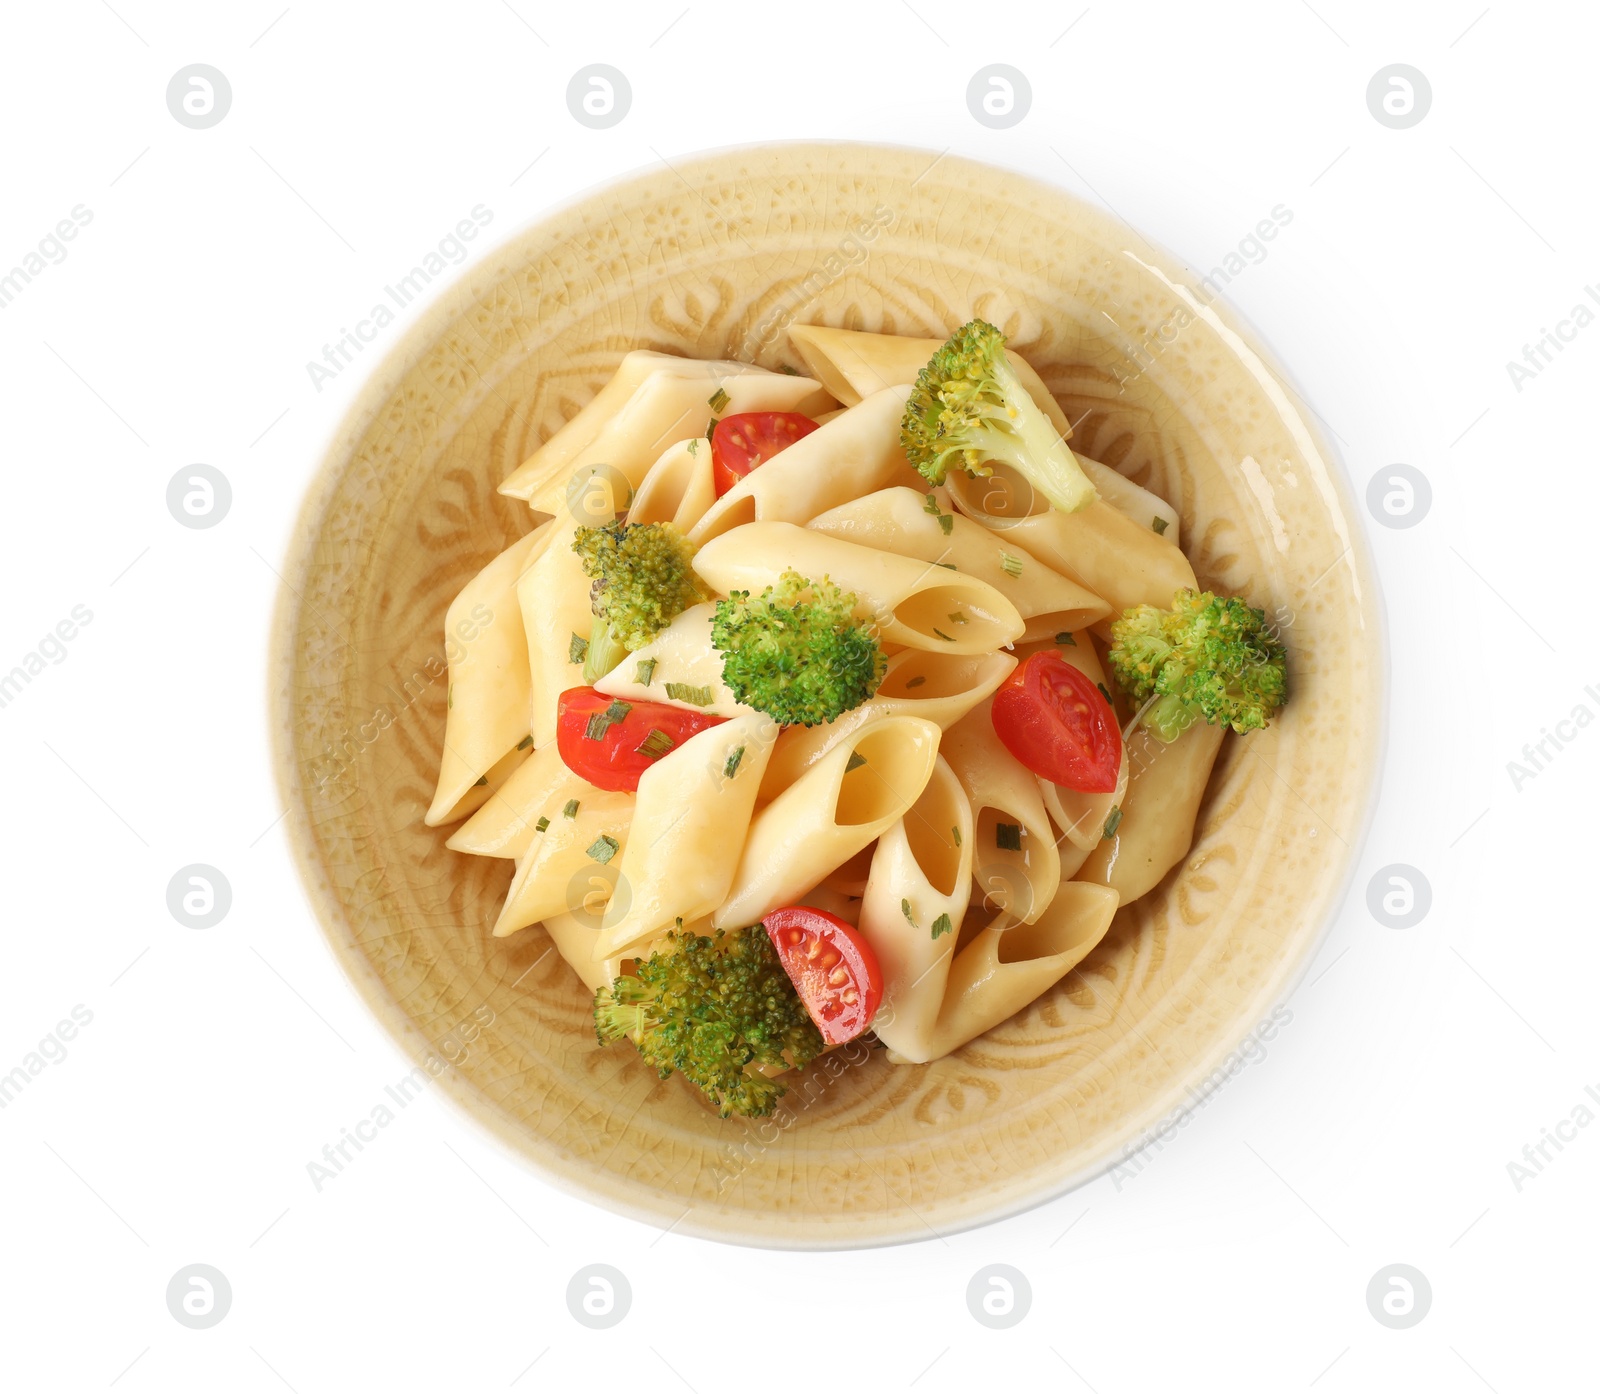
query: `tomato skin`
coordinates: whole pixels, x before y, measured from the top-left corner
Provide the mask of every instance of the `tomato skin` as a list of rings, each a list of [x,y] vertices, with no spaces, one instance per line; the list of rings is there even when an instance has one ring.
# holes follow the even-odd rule
[[[721,419],[714,428],[711,440],[714,491],[719,498],[755,468],[819,427],[817,422],[798,412],[751,412],[731,415]]]
[[[607,710],[615,699],[590,687],[578,687],[563,692],[558,699],[557,738],[558,752],[569,769],[598,788],[610,791],[636,792],[641,775],[659,759],[637,749],[654,730],[671,738],[674,749],[699,732],[724,722],[727,718],[648,701],[633,701],[622,720],[610,724],[598,740],[585,735],[591,717]]]
[[[803,905],[780,908],[765,916],[763,922],[778,956],[825,1042],[839,1045],[867,1031],[883,997],[882,971],[868,941],[847,922],[823,910]]]
[[[1053,650],[1041,650],[1019,665],[996,692],[992,701],[991,720],[1000,741],[1030,772],[1070,789],[1095,793],[1115,790],[1123,745],[1116,714],[1106,696],[1086,675]]]

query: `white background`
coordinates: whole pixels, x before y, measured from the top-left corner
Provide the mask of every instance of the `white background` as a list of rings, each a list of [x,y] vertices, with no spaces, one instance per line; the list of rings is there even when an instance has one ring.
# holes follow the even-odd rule
[[[79,604],[94,618],[0,714],[7,785],[8,948],[0,988],[0,1074],[18,1064],[80,1003],[94,1019],[0,1114],[5,1225],[0,1382],[17,1389],[281,1390],[592,1387],[967,1389],[1019,1374],[1065,1390],[1521,1390],[1593,1387],[1594,1237],[1600,1127],[1581,1128],[1519,1191],[1506,1166],[1599,1087],[1591,790],[1600,734],[1588,729],[1518,791],[1506,765],[1600,683],[1593,627],[1597,326],[1517,391],[1505,365],[1598,285],[1593,7],[1576,4],[1188,3],[716,5],[309,4],[67,0],[7,10],[1,273],[82,203],[93,220],[0,314],[7,489],[0,672],[20,662]],[[265,636],[295,508],[334,423],[405,319],[319,393],[304,367],[478,203],[494,214],[474,253],[602,180],[731,142],[814,137],[905,142],[1017,167],[1107,205],[1204,275],[1279,203],[1294,220],[1226,294],[1273,347],[1339,443],[1358,499],[1376,471],[1405,461],[1431,480],[1432,511],[1405,531],[1368,524],[1389,613],[1394,695],[1383,793],[1349,896],[1278,1037],[1133,1177],[1104,1178],[1015,1221],[885,1251],[797,1255],[727,1248],[625,1222],[544,1187],[432,1095],[409,1109],[319,1194],[306,1167],[410,1068],[335,970],[289,863],[265,746]],[[1433,886],[1431,912],[1413,929],[1387,929],[1367,910],[1367,880],[1390,862],[1418,867]],[[596,1261],[627,1274],[633,1308],[613,1330],[585,1330],[567,1311],[568,1279]],[[197,861],[225,872],[234,904],[214,930],[185,929],[166,910],[168,879]],[[579,126],[563,95],[574,71],[599,61],[628,75],[632,110],[608,131]],[[227,475],[232,511],[212,530],[180,528],[164,503],[169,478],[198,461]],[[986,130],[966,108],[967,80],[994,61],[1030,77],[1032,110],[1010,130]],[[168,78],[195,61],[226,73],[233,103],[220,125],[191,131],[168,114]],[[990,1331],[968,1315],[968,1279],[997,1261],[1026,1274],[1033,1306],[1020,1325]],[[168,1279],[196,1261],[228,1276],[233,1305],[220,1325],[191,1331],[168,1314]],[[1387,129],[1368,112],[1367,81],[1395,61],[1427,74],[1432,109],[1410,130]],[[1368,1279],[1393,1262],[1422,1270],[1433,1301],[1420,1325],[1391,1331],[1368,1312]]]

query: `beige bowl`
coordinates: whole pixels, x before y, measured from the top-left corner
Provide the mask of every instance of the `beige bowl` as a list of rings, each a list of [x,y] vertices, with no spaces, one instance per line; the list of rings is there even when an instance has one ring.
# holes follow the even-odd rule
[[[851,145],[784,145],[721,153],[612,185],[516,235],[443,296],[374,374],[339,431],[306,501],[287,566],[273,647],[275,750],[294,850],[333,950],[379,1019],[462,1107],[547,1179],[593,1202],[678,1231],[751,1244],[825,1248],[918,1239],[1011,1214],[1061,1193],[1115,1163],[1198,1088],[1298,979],[1344,891],[1374,788],[1384,670],[1379,597],[1345,486],[1298,398],[1240,325],[1162,251],[1062,191],[983,165],[920,151]],[[1043,375],[1077,426],[1074,444],[1173,501],[1200,581],[1278,606],[1291,650],[1292,704],[1270,731],[1226,742],[1189,857],[1152,895],[1120,912],[1106,942],[1049,994],[987,1036],[931,1066],[890,1066],[878,1050],[832,1074],[814,1065],[773,1120],[719,1121],[680,1080],[659,1081],[627,1047],[596,1047],[585,992],[537,927],[504,941],[489,936],[511,865],[448,852],[445,831],[424,828],[444,726],[442,616],[462,582],[530,525],[526,509],[495,494],[496,485],[606,380],[631,347],[799,365],[782,330],[790,320],[937,337],[977,314],[997,323]]]

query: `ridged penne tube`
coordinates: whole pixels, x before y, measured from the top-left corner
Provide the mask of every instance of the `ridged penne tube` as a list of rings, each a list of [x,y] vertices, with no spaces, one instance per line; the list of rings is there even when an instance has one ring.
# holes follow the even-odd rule
[[[897,384],[911,385],[941,345],[942,340],[877,334],[815,326],[790,326],[789,335],[810,372],[836,399],[849,405],[869,394]],[[1121,475],[1114,468],[1074,453],[1104,502],[1138,524],[1148,528],[1156,517],[1166,522],[1165,540],[1176,546],[1179,529],[1178,513],[1166,501]],[[1065,441],[1073,434],[1068,418],[1034,368],[1020,354],[1007,349],[1007,356],[1025,389]]]
[[[553,530],[546,524],[513,543],[473,577],[449,605],[445,620],[448,669],[446,730],[436,793],[424,821],[434,827],[464,815],[463,802],[482,778],[528,735],[528,698],[530,683],[530,652],[517,601],[517,584],[529,562],[548,546]]]
[[[917,479],[899,445],[899,426],[907,395],[905,388],[893,388],[869,397],[791,445],[747,475],[712,505],[689,534],[697,545],[752,521],[779,521],[800,524],[861,494]]]
[[[666,445],[704,434],[712,416],[734,412],[820,408],[828,401],[814,380],[729,361],[704,361],[655,353],[627,395],[608,397],[604,416],[598,409],[582,429],[595,428],[580,448],[540,449],[500,485],[499,493],[526,500],[538,511],[556,514],[562,511],[568,482],[598,465],[621,474],[634,489]],[[729,399],[712,408],[720,391]],[[580,431],[568,439],[575,444]]]
[[[1108,602],[1116,613],[1141,602],[1168,608],[1177,589],[1195,586],[1194,572],[1181,551],[1158,535],[1147,523],[1139,525],[1100,500],[1075,513],[1062,512],[1039,497],[1008,466],[996,465],[991,476],[974,476],[952,468],[945,483],[956,506],[975,521],[1010,539]]]
[[[1018,925],[1002,914],[960,950],[951,966],[940,1016],[920,1059],[929,1061],[947,1055],[1013,1016],[1035,1000],[1081,962],[1106,934],[1120,901],[1114,891],[1081,882],[1065,882],[1042,917],[1032,925]],[[891,1053],[890,1059],[902,1064],[912,1058]]]
[[[582,799],[600,791],[569,769],[561,759],[557,745],[551,744],[531,752],[497,791],[449,839],[445,845],[455,851],[483,856],[518,858],[533,839],[540,816],[554,818],[571,798]]]
[[[558,699],[563,690],[582,685],[582,654],[573,647],[574,637],[586,644],[592,625],[591,584],[572,545],[580,521],[563,515],[550,523],[551,537],[538,559],[525,571],[517,587],[517,597],[530,663],[530,679],[525,723],[539,749],[555,740]]]
[[[1130,775],[1130,763],[1124,750],[1120,758],[1116,788],[1109,792],[1093,793],[1075,790],[1040,777],[1038,783],[1049,816],[1068,844],[1064,848],[1057,839],[1062,858],[1062,880],[1070,878],[1102,841],[1104,827],[1126,796]],[[1035,651],[1054,650],[1101,688],[1108,691],[1106,676],[1090,634],[1085,630],[1059,637],[1059,641],[1024,642],[1016,648],[1019,662],[1025,662]]]
[[[991,721],[992,699],[986,699],[947,732],[941,749],[971,802],[974,820],[973,893],[1026,924],[1043,914],[1060,885],[1060,861],[1055,838],[1035,777],[1001,744]]]
[[[627,517],[629,524],[671,522],[686,534],[716,500],[709,442],[698,436],[669,446],[651,467],[634,495]]]
[[[583,906],[594,884],[607,885],[610,879],[602,873],[603,864],[592,853],[603,837],[619,845],[608,853],[607,862],[616,856],[626,840],[633,813],[634,795],[627,793],[598,791],[580,800],[571,816],[564,812],[553,818],[544,832],[537,833],[516,863],[516,871],[492,934],[502,938],[528,925]],[[592,869],[592,881],[579,881],[586,867]]]
[[[1128,747],[1129,784],[1121,805],[1123,815],[1113,836],[1101,843],[1078,872],[1078,880],[1105,885],[1116,891],[1125,904],[1149,892],[1190,851],[1195,820],[1225,729],[1198,720],[1168,745],[1150,733],[1135,729]]]
[[[768,801],[790,785],[837,744],[866,722],[890,715],[909,715],[928,720],[947,730],[976,705],[991,695],[1013,670],[1018,660],[1002,651],[978,655],[942,654],[907,648],[890,659],[876,696],[830,723],[810,727],[796,726],[784,728],[778,738],[761,787],[760,802]]]
[[[686,923],[711,913],[724,902],[732,885],[775,730],[766,718],[748,714],[702,731],[659,759],[641,776],[617,889],[603,921],[596,953],[612,958],[670,928],[679,917]]]
[[[878,957],[884,980],[884,998],[871,1026],[880,1040],[907,1060],[919,1060],[930,1041],[945,996],[946,980],[969,902],[974,834],[971,805],[949,764],[941,757],[916,804],[878,839],[860,908],[858,926]]]
[[[842,540],[785,522],[753,522],[713,539],[702,547],[694,559],[695,570],[721,595],[742,589],[757,595],[790,569],[816,581],[827,577],[844,590],[856,593],[860,607],[872,613],[883,641],[936,652],[962,654],[988,653],[1019,638],[1025,625],[1013,604],[992,586],[972,576]]]
[[[729,895],[712,919],[720,928],[749,925],[813,887],[901,818],[923,792],[938,756],[941,729],[932,722],[905,716],[889,716],[860,727],[752,819]]]
[[[751,709],[738,702],[722,678],[723,656],[711,643],[711,627],[716,602],[704,602],[681,613],[647,645],[629,655],[620,665],[593,685],[604,694],[630,701],[655,701],[726,717],[750,714]],[[687,689],[705,689],[694,696],[710,695],[710,702],[689,701],[672,694]],[[649,675],[649,682],[638,681],[641,670]]]
[[[1037,559],[1014,541],[953,512],[944,492],[897,487],[876,491],[813,518],[806,527],[840,539],[951,568],[986,582],[1012,602],[1026,623],[1023,640],[1084,628],[1108,616],[1109,604]]]

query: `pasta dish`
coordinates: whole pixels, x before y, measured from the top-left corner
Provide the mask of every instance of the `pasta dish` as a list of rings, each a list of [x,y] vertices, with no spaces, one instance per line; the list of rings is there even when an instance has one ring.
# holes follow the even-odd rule
[[[1071,426],[1040,377],[994,327],[976,319],[943,342],[806,325],[788,331],[805,371],[630,351],[605,386],[500,486],[529,507],[530,530],[472,577],[446,612],[449,695],[438,786],[426,823],[454,826],[447,847],[511,864],[496,937],[541,926],[592,999],[599,1043],[630,1042],[646,1066],[698,1088],[722,1115],[769,1113],[796,1072],[833,1047],[867,1034],[899,1065],[947,1056],[1026,1007],[1078,965],[1105,935],[1118,908],[1152,891],[1189,851],[1197,812],[1224,735],[1262,729],[1286,699],[1285,649],[1260,607],[1199,589],[1168,502],[1070,447]]]

